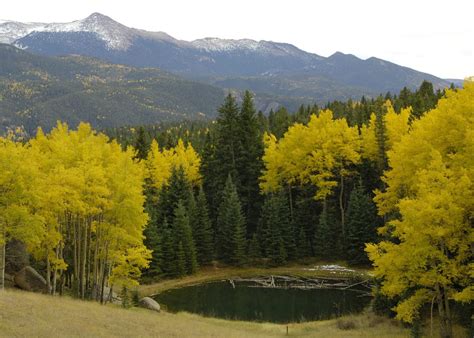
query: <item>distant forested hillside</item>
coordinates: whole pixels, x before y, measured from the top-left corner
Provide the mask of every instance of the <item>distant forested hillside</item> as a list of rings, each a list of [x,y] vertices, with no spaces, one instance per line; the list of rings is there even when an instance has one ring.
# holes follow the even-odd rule
[[[110,64],[91,58],[76,56],[53,58],[34,55],[8,45],[0,45],[0,129],[22,125],[30,133],[39,126],[49,129],[59,120],[66,122],[71,126],[75,126],[81,121],[86,121],[96,128],[103,128],[139,124],[151,124],[160,122],[187,119],[197,119],[215,115],[215,108],[222,102],[224,91],[212,86],[183,79],[158,69],[138,68]]]

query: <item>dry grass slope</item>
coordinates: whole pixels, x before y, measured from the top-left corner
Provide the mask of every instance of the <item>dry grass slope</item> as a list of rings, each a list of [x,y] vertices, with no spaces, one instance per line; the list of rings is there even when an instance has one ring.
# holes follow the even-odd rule
[[[0,293],[0,337],[124,337],[246,337],[281,337],[286,336],[286,326],[266,323],[254,323],[222,320],[202,317],[184,313],[175,314],[165,313],[157,313],[142,309],[135,308],[126,310],[118,306],[111,305],[103,306],[93,302],[86,302],[63,297],[53,297],[20,291],[8,290]],[[343,320],[352,322],[349,328],[336,320],[289,325],[289,336],[298,337],[408,337],[408,331],[386,319],[365,315],[347,317]]]

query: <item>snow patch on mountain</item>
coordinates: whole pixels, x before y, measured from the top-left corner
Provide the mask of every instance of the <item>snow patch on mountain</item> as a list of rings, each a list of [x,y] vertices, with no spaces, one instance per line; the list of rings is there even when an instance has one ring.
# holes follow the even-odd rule
[[[96,34],[98,38],[106,42],[109,49],[116,50],[126,50],[130,46],[135,35],[134,31],[104,15],[99,13],[95,13],[84,19],[75,21],[68,23],[52,23],[48,24],[42,23],[22,23],[11,21],[6,21],[0,24],[0,42],[8,43],[12,43],[16,40],[26,36],[35,32],[88,32]]]
[[[190,43],[193,47],[209,53],[229,53],[237,51],[245,53],[257,53],[275,56],[286,56],[297,57],[301,59],[323,59],[315,54],[308,53],[290,44],[262,40],[258,41],[250,39],[241,39],[237,40],[231,39],[223,39],[212,37],[191,41]]]
[[[0,43],[4,43],[9,44],[13,43],[14,41],[27,35],[36,30],[40,29],[45,26],[45,24],[39,23],[25,23],[10,21],[0,20]]]

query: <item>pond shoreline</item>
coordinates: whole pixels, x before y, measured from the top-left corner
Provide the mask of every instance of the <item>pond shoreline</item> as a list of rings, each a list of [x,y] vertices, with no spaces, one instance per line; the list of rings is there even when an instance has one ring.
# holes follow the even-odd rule
[[[369,305],[372,298],[366,290],[360,290],[319,286],[289,287],[278,285],[282,280],[273,278],[248,278],[210,282],[192,286],[170,289],[153,297],[170,313],[187,312],[206,317],[253,322],[286,324],[313,321],[328,320],[351,314],[361,313]],[[302,282],[299,278],[295,279],[287,277],[291,281]]]
[[[245,268],[225,267],[221,268],[213,267],[205,267],[195,274],[176,279],[164,279],[153,283],[140,285],[138,290],[141,296],[154,296],[167,290],[181,287],[197,285],[210,282],[234,280],[264,276],[268,277],[273,276],[285,276],[293,278],[328,279],[343,281],[354,281],[353,283],[360,282],[366,280],[371,280],[370,270],[357,268],[347,268],[342,265],[324,265],[318,261],[318,263],[306,265],[295,265],[283,267],[269,268]]]

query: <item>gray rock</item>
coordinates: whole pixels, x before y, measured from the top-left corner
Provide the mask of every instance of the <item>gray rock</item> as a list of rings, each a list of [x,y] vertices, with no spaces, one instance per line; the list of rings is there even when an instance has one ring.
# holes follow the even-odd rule
[[[139,302],[140,307],[155,311],[160,312],[160,305],[153,299],[149,297],[143,297]]]
[[[30,291],[47,293],[47,283],[45,279],[34,269],[30,266],[26,266],[26,267],[22,269],[17,273],[15,274],[14,279],[15,285],[24,290]]]
[[[13,276],[9,274],[5,273],[4,279],[4,283],[5,287],[9,288],[13,288],[15,283],[14,282],[14,276]]]

